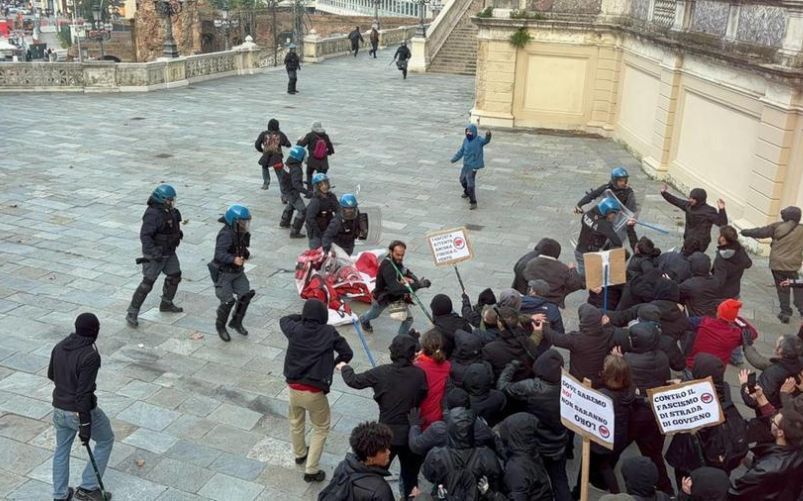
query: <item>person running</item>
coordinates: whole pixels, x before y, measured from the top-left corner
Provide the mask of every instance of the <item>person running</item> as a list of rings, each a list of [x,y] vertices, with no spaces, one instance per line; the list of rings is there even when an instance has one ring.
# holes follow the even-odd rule
[[[394,55],[393,61],[395,61],[397,67],[403,74],[403,79],[406,79],[407,73],[408,62],[411,57],[411,53],[408,47],[406,41],[402,41],[400,46]]]
[[[353,55],[356,59],[359,50],[360,44],[364,44],[364,40],[360,32],[359,26],[356,26],[354,30],[349,33],[348,37],[350,41],[351,45],[351,51],[353,51]]]
[[[375,25],[373,25],[369,36],[369,40],[371,45],[371,50],[369,50],[369,55],[372,54],[374,59],[376,59],[377,52],[379,44],[379,33]]]
[[[270,183],[270,171],[273,169],[278,180],[282,173],[283,161],[282,147],[292,147],[286,135],[279,128],[279,121],[272,117],[267,124],[267,130],[262,131],[257,138],[255,142],[255,149],[261,153],[259,164],[262,168],[262,172],[263,182],[262,189],[265,190],[269,189]]]

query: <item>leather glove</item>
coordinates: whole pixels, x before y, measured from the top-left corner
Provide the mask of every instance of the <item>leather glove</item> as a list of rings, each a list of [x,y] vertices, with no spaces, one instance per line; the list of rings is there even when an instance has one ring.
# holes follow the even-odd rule
[[[420,426],[421,422],[420,413],[420,408],[412,408],[408,414],[408,422],[410,426]]]
[[[431,281],[425,278],[422,278],[420,281],[420,287],[423,288],[429,288],[431,285]]]
[[[79,413],[79,430],[78,432],[80,441],[84,445],[88,444],[91,437],[91,418],[89,413]]]
[[[461,295],[463,305],[467,306],[471,306],[471,301],[469,297],[466,293],[463,293],[462,296]]]
[[[482,476],[479,480],[477,485],[478,491],[479,489],[480,494],[485,495],[488,491],[490,486],[488,480],[486,476]]]

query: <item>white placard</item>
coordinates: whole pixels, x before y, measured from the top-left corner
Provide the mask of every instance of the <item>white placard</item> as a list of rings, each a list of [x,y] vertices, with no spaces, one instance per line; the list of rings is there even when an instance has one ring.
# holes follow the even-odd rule
[[[647,392],[652,410],[662,433],[667,434],[682,432],[690,432],[722,423],[724,418],[712,379],[709,378],[651,389]]]
[[[588,388],[564,371],[561,378],[560,411],[561,421],[563,425],[599,444],[609,449],[613,449],[614,445],[615,418],[613,404],[611,398],[596,390]]]
[[[473,258],[473,251],[465,228],[456,228],[431,233],[426,236],[434,259],[435,266],[453,265]]]

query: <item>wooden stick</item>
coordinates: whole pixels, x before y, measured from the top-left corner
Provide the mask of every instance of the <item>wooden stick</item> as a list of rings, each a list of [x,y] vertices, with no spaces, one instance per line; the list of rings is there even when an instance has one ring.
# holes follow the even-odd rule
[[[582,443],[581,464],[581,486],[580,501],[588,501],[589,497],[590,450],[591,442],[587,435],[583,435]],[[584,378],[583,385],[588,388],[591,388],[591,382],[589,378]]]

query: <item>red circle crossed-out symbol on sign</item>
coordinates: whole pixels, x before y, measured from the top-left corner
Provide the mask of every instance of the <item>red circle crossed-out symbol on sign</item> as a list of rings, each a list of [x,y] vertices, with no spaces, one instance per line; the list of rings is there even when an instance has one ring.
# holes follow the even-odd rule
[[[465,245],[465,240],[461,237],[455,237],[453,241],[454,246],[458,249],[462,249]]]
[[[608,438],[610,435],[610,431],[606,426],[602,425],[599,426],[600,435],[604,438]]]
[[[705,393],[701,395],[701,401],[706,404],[711,403],[713,400],[713,396],[709,393]]]

